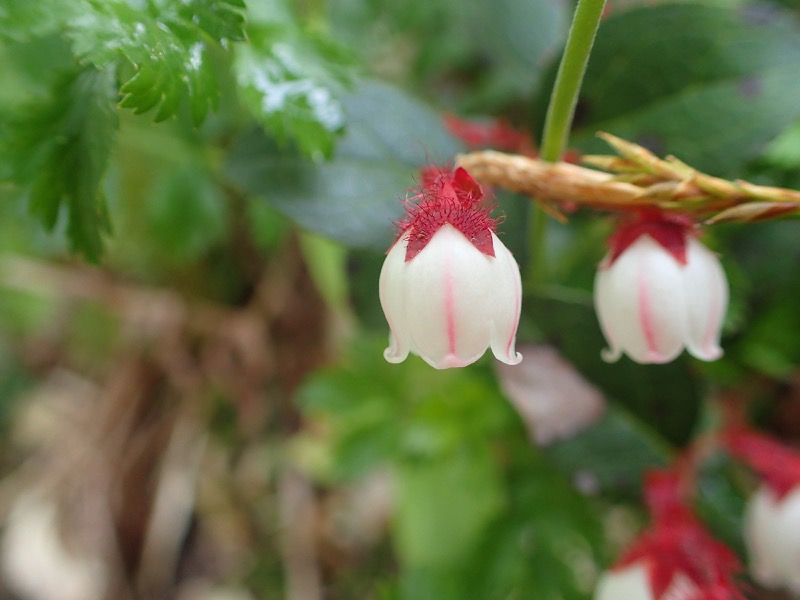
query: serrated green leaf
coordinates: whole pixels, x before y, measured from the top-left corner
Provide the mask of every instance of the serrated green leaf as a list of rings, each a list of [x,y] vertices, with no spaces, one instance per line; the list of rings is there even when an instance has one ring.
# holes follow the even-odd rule
[[[219,93],[217,77],[209,59],[209,44],[226,46],[231,41],[244,40],[245,17],[241,0],[163,0],[147,12],[129,0],[85,0],[84,13],[70,21],[68,33],[78,57],[101,68],[123,56],[134,67],[134,74],[121,87],[123,98],[121,105],[139,114],[155,109],[154,120],[162,121],[175,115],[184,99],[188,100],[192,121],[197,125],[203,121],[210,107],[215,108]]]
[[[193,0],[179,4],[178,14],[184,22],[196,24],[199,29],[205,32],[218,42],[225,40],[236,41],[241,41],[245,39],[244,31],[246,22],[244,12],[246,7],[243,0]]]
[[[661,154],[674,154],[698,169],[722,175],[735,174],[747,160],[755,156],[767,142],[797,118],[800,108],[795,100],[800,94],[800,28],[793,13],[776,8],[765,10],[757,5],[735,6],[669,2],[643,6],[614,14],[605,22],[597,38],[581,96],[581,125],[573,141],[586,152],[598,152],[602,145],[593,138],[598,129],[642,143]]]
[[[102,252],[102,234],[110,231],[110,222],[100,185],[110,156],[118,123],[114,102],[113,74],[88,68],[65,76],[53,89],[51,97],[29,106],[9,124],[2,155],[14,165],[10,172],[15,181],[28,190],[31,211],[38,216],[46,228],[53,229],[63,210],[66,214],[68,235],[72,248],[92,260],[97,260]]]
[[[253,132],[239,138],[233,147],[227,161],[226,172],[231,181],[254,197],[264,200],[305,228],[341,242],[350,247],[368,247],[385,251],[394,237],[393,222],[402,215],[404,193],[412,185],[420,167],[431,162],[445,163],[463,148],[444,128],[439,115],[429,107],[395,88],[378,82],[363,82],[357,90],[343,97],[347,128],[333,159],[325,163],[312,164],[301,157],[279,152],[261,133]]]

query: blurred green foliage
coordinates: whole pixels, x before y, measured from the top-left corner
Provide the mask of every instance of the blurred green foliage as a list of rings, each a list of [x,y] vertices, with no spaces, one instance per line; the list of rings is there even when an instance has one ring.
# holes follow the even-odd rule
[[[275,435],[276,459],[302,466],[322,490],[336,490],[377,471],[390,471],[396,495],[388,543],[330,583],[333,598],[365,597],[443,600],[516,598],[589,599],[596,576],[612,559],[613,510],[624,505],[638,518],[642,472],[665,463],[707,426],[708,397],[728,389],[755,398],[761,423],[774,427],[780,390],[795,383],[800,355],[800,282],[791,269],[800,259],[800,239],[793,221],[718,229],[713,244],[724,257],[733,292],[722,361],[706,366],[684,356],[668,366],[605,365],[599,355],[604,343],[591,306],[591,287],[611,220],[582,213],[550,228],[546,286],[524,300],[522,341],[551,344],[606,396],[611,408],[587,431],[542,450],[531,443],[522,420],[501,392],[487,359],[468,370],[438,373],[414,358],[394,366],[381,359],[385,330],[377,297],[377,274],[407,193],[426,164],[445,163],[465,149],[440,119],[444,113],[502,117],[537,136],[572,7],[556,0],[333,0],[326,2],[275,0],[0,0],[0,251],[62,263],[78,252],[122,280],[163,287],[195,300],[241,307],[254,292],[250,269],[269,269],[300,230],[324,237],[305,239],[303,258],[333,311],[349,311],[353,324],[338,360],[305,378],[296,395],[303,421],[319,426]],[[601,27],[582,93],[573,145],[584,152],[604,150],[593,136],[598,128],[631,139],[718,175],[756,179],[766,184],[800,186],[800,27],[795,5],[721,2],[616,3]],[[14,345],[47,329],[58,298],[30,296],[1,279],[0,420],[33,376],[12,357]],[[697,501],[701,512],[721,538],[741,550],[740,520],[745,489],[724,458],[715,457],[702,472]],[[75,364],[102,367],[119,333],[97,307],[84,310],[72,325]],[[521,263],[527,261],[527,200],[501,193],[499,202],[508,220],[500,226]],[[263,597],[278,597],[274,562],[254,559],[246,578]],[[314,459],[288,450],[297,439],[309,442]]]

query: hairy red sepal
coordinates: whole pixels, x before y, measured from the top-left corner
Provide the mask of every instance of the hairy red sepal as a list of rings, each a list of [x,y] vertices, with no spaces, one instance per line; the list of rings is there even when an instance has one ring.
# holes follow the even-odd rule
[[[782,499],[800,484],[800,454],[775,440],[766,436],[744,428],[728,430],[723,438],[730,452],[746,463],[762,477],[764,481],[776,495],[778,499]]]
[[[409,198],[407,218],[397,223],[402,232],[400,236],[408,239],[405,261],[410,261],[428,244],[438,230],[445,224],[449,224],[459,231],[482,253],[489,256],[495,257],[492,235],[497,222],[490,217],[490,210],[481,205],[484,195],[480,185],[465,169],[458,167],[455,171],[445,170],[435,167],[429,167],[423,170],[421,187],[416,194]]]
[[[645,209],[640,211],[634,219],[621,223],[609,241],[611,252],[609,265],[613,263],[624,251],[643,235],[648,235],[666,250],[681,264],[686,264],[686,248],[687,236],[693,234],[694,224],[688,216],[662,212],[656,209]]]

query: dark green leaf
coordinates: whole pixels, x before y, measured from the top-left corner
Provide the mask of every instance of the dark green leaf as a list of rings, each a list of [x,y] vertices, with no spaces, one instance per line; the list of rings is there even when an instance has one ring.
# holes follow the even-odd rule
[[[728,457],[721,453],[710,456],[700,470],[695,495],[695,508],[716,536],[723,542],[744,556],[745,547],[743,533],[743,516],[746,504],[746,499],[741,488],[736,485],[734,465]]]
[[[102,252],[102,234],[109,231],[110,224],[101,188],[102,178],[108,162],[118,123],[114,103],[115,97],[112,74],[89,68],[63,78],[53,89],[51,97],[29,106],[9,124],[2,155],[11,162],[13,179],[28,190],[31,210],[48,229],[53,229],[64,210],[67,220],[67,233],[73,249],[84,254],[89,259],[96,260]]]
[[[641,488],[642,476],[645,470],[666,466],[670,461],[671,453],[669,446],[644,424],[612,405],[599,422],[572,438],[554,445],[548,449],[547,455],[562,472],[570,473],[576,481],[584,482],[588,486],[609,493],[624,493],[629,496],[636,496]]]
[[[365,62],[378,64],[380,69],[389,61],[393,74],[399,67],[429,95],[443,94],[451,108],[483,113],[503,108],[528,96],[535,87],[542,71],[556,58],[566,32],[571,4],[554,0],[521,1],[517,0],[438,0],[434,3],[427,0],[340,0],[327,5],[338,39],[345,39],[359,51]],[[448,86],[438,85],[445,79]]]
[[[403,209],[402,200],[407,189],[412,186],[419,167],[430,162],[444,163],[451,160],[461,147],[445,130],[438,115],[428,107],[390,86],[374,82],[364,82],[357,91],[343,98],[347,129],[332,161],[315,165],[297,156],[278,153],[274,146],[258,132],[241,137],[230,151],[226,170],[230,180],[254,197],[265,200],[302,226],[353,247],[369,247],[383,250],[389,246],[393,237],[393,221],[400,217]]]
[[[607,396],[622,404],[633,415],[651,424],[669,442],[679,444],[684,443],[689,436],[697,416],[700,396],[699,377],[692,371],[690,358],[683,357],[665,365],[640,365],[624,356],[616,363],[608,364],[601,359],[600,352],[606,345],[598,324],[596,314],[591,306],[553,299],[531,304],[531,317],[566,359],[570,361],[587,379],[600,388]],[[585,260],[576,269],[591,272],[595,270],[595,263]]]
[[[772,138],[797,118],[800,108],[795,100],[800,94],[800,30],[793,15],[775,7],[661,3],[612,14],[600,30],[582,92],[581,128],[574,140],[578,146],[590,152],[605,150],[593,137],[598,129],[644,144],[660,154],[673,154],[695,167],[718,174],[735,174],[745,161],[756,155]]]

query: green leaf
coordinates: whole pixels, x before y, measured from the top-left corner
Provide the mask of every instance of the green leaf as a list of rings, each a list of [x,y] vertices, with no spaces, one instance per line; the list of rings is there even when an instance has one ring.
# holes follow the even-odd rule
[[[570,3],[547,0],[520,1],[516,0],[438,0],[434,3],[427,0],[340,0],[326,5],[337,39],[345,39],[363,58],[365,63],[376,63],[385,68],[388,58],[393,74],[401,68],[405,77],[411,78],[425,93],[446,96],[450,109],[459,112],[489,113],[506,109],[511,104],[522,101],[527,105],[529,96],[542,72],[558,55],[568,24]],[[476,35],[464,35],[465,30]]]
[[[793,14],[771,6],[731,6],[682,3],[658,3],[614,14],[605,22],[598,35],[581,96],[581,126],[573,140],[581,149],[591,152],[607,150],[593,136],[598,129],[644,144],[660,154],[673,154],[697,168],[723,175],[736,173],[746,161],[759,153],[766,143],[797,118],[800,108],[795,100],[800,94],[800,29]]]
[[[188,101],[193,122],[198,125],[204,120],[209,108],[216,108],[219,92],[217,79],[210,57],[213,46],[226,45],[231,41],[243,40],[245,21],[242,0],[162,0],[145,11],[131,0],[84,0],[85,8],[82,15],[71,20],[68,32],[78,57],[101,68],[123,56],[133,66],[134,72],[121,86],[122,97],[121,106],[133,109],[137,114],[155,110],[154,119],[159,122],[175,115],[184,100]]]
[[[454,597],[475,600],[494,600],[498,598],[532,598],[544,600],[583,600],[589,596],[594,584],[593,576],[604,545],[603,528],[597,508],[590,499],[578,493],[564,477],[539,457],[517,446],[507,482],[508,504],[502,514],[488,527],[480,544],[475,545],[460,577],[461,593]]]
[[[537,86],[543,70],[549,63],[557,58],[569,24],[569,4],[544,0],[532,1],[506,0],[495,0],[491,2],[475,2],[475,9],[470,29],[479,29],[482,34],[470,42],[481,50],[484,55],[490,56],[493,63],[487,82],[482,84],[486,87],[505,88],[506,92],[512,89],[519,95],[529,95]],[[463,3],[457,2],[457,9],[462,10]],[[496,93],[487,89],[484,93]]]
[[[146,208],[148,220],[148,235],[157,240],[156,246],[163,260],[173,264],[195,260],[221,238],[226,228],[226,209],[224,197],[206,171],[193,164],[168,173],[148,195]]]
[[[611,406],[599,422],[572,438],[554,445],[547,449],[548,458],[563,472],[570,473],[575,480],[608,493],[623,493],[629,496],[637,496],[641,488],[642,476],[646,470],[665,466],[671,459],[671,449],[653,430],[615,406]]]
[[[366,247],[384,250],[390,245],[394,235],[392,222],[402,215],[405,192],[413,183],[419,167],[430,162],[444,163],[452,160],[461,147],[445,130],[438,114],[425,105],[390,86],[375,82],[363,82],[356,91],[343,97],[347,129],[332,160],[325,163],[311,163],[298,156],[278,152],[274,145],[258,131],[240,137],[234,144],[228,157],[226,172],[230,180],[253,197],[264,200],[305,228],[336,240],[350,247]]]
[[[330,434],[329,444],[335,467],[334,477],[352,478],[378,466],[396,462],[435,460],[445,454],[458,452],[459,448],[482,443],[488,438],[520,424],[512,410],[493,385],[480,376],[480,372],[443,372],[434,370],[419,359],[411,359],[401,367],[387,363],[382,356],[387,338],[360,340],[347,354],[340,365],[317,373],[300,388],[298,395],[304,410],[309,417],[323,420]],[[523,438],[524,432],[520,427],[513,430]]]
[[[110,231],[110,224],[101,188],[102,179],[108,163],[118,124],[114,103],[113,74],[87,68],[63,78],[53,89],[50,97],[27,107],[9,123],[2,154],[12,165],[11,173],[14,181],[27,189],[31,210],[49,230],[54,228],[62,212],[66,212],[68,236],[73,250],[81,253],[91,260],[97,260],[102,252],[102,234]]]
[[[350,81],[348,62],[339,48],[320,36],[285,25],[273,25],[249,29],[251,43],[238,49],[234,68],[242,100],[259,123],[281,142],[293,141],[302,152],[309,156],[331,156],[337,135],[343,130],[345,118],[340,96]]]
[[[0,4],[0,36],[19,41],[26,41],[58,31],[62,24],[79,13],[79,2],[72,0],[42,0],[30,1],[6,0]]]
[[[497,514],[502,504],[502,490],[496,464],[484,445],[463,448],[458,452],[432,460],[403,462],[397,469],[398,510],[396,517],[396,540],[399,556],[406,567],[440,567],[457,563],[468,553],[492,518]]]

